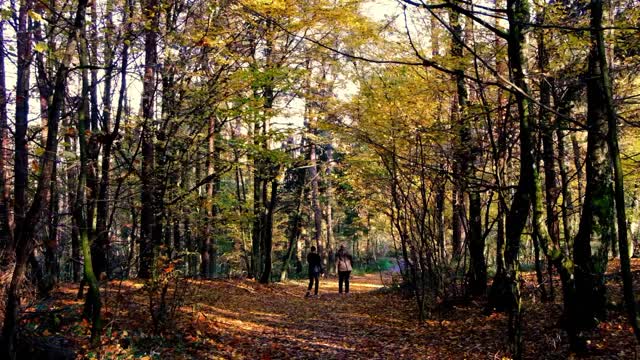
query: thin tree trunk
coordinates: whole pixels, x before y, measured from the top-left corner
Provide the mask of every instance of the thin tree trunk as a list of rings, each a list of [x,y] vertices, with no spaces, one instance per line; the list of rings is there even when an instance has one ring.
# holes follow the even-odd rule
[[[497,293],[503,293],[503,300],[510,311],[509,322],[509,340],[513,357],[517,359],[521,358],[523,349],[521,319],[521,310],[519,259],[520,239],[527,220],[531,203],[532,180],[537,170],[533,153],[532,129],[530,104],[527,95],[529,91],[528,85],[525,80],[523,54],[523,48],[525,33],[525,23],[529,18],[529,5],[527,0],[507,0],[507,14],[509,25],[507,48],[511,80],[520,90],[514,94],[518,108],[518,112],[520,135],[520,170],[518,186],[513,198],[506,222],[505,275],[501,278],[495,278],[491,289]]]
[[[246,192],[246,188],[244,184],[244,178],[240,162],[240,157],[238,151],[234,149],[235,173],[236,196],[237,204],[236,211],[240,219],[245,216]],[[251,261],[251,254],[248,253],[248,248],[246,242],[246,234],[247,234],[245,222],[241,222],[240,227],[240,232],[241,242],[240,244],[246,268],[248,274],[252,274]],[[239,129],[235,128],[234,127],[233,136],[238,136],[240,133]]]
[[[16,229],[23,226],[18,224],[26,222],[27,200],[26,196],[28,189],[28,150],[27,137],[29,106],[30,69],[32,54],[32,42],[30,29],[28,12],[32,10],[33,0],[21,0],[18,12],[17,51],[17,74],[15,116],[15,135],[14,139],[15,145],[14,176],[14,213],[16,224]],[[15,244],[11,244],[8,254],[11,254]]]
[[[612,83],[607,62],[607,57],[602,26],[602,14],[603,4],[602,0],[591,0],[591,37],[601,72],[601,76],[597,80],[601,82],[601,88],[607,115],[608,131],[607,141],[613,162],[614,178],[614,191],[618,230],[618,242],[620,249],[621,268],[623,279],[623,293],[630,323],[633,329],[637,341],[640,341],[640,329],[638,322],[636,304],[633,286],[633,279],[630,267],[630,257],[627,226],[623,172],[620,156],[617,128],[618,128],[616,110],[613,102]]]
[[[81,265],[80,242],[79,238],[78,227],[74,219],[71,220],[71,257],[73,282],[81,282]],[[77,175],[78,175],[75,165],[68,161],[66,164],[65,174],[67,182],[67,189],[66,187],[68,213],[73,213],[73,210],[76,205]],[[70,119],[63,124],[67,129],[64,135],[64,148],[65,152],[75,154],[77,149],[77,134],[72,135],[72,125]]]
[[[148,0],[143,3],[144,19],[150,23],[145,28],[145,71],[143,79],[142,112],[143,117],[142,140],[142,164],[141,177],[142,185],[141,200],[142,204],[141,221],[140,252],[140,265],[138,277],[145,279],[151,277],[154,258],[154,232],[156,232],[156,209],[154,169],[155,162],[153,141],[154,137],[153,125],[154,121],[154,104],[156,81],[157,49],[157,31],[159,23],[159,12],[157,0]]]
[[[4,55],[4,51],[0,51],[0,250],[7,254],[12,250],[13,237],[12,230],[13,227],[10,206],[10,175],[7,166],[10,160],[9,145],[9,133],[7,107],[6,85],[5,68],[4,63],[5,59]],[[0,17],[0,43],[4,44],[4,26],[6,21],[4,17]],[[0,261],[2,265],[9,260],[10,256],[5,256]]]
[[[265,22],[265,44],[264,48],[265,68],[267,72],[265,81],[261,89],[264,101],[263,105],[261,134],[255,133],[262,138],[259,142],[261,154],[259,159],[260,169],[260,181],[257,188],[254,184],[254,195],[260,199],[260,207],[259,211],[260,225],[257,231],[260,239],[261,261],[261,268],[257,269],[256,276],[262,284],[271,282],[273,239],[273,218],[277,197],[278,177],[279,167],[269,156],[270,149],[270,120],[275,99],[274,76],[269,72],[275,69],[273,56],[274,48],[273,36],[274,24],[271,19]],[[271,193],[269,199],[269,185],[271,185]]]
[[[435,220],[436,241],[438,249],[438,256],[440,261],[445,265],[447,253],[446,255],[445,237],[446,233],[445,222],[445,211],[446,189],[446,182],[444,177],[437,177],[436,193]]]
[[[475,191],[469,193],[469,216],[470,218],[469,255],[470,262],[468,276],[470,294],[474,296],[479,296],[484,295],[487,287],[487,278],[486,263],[484,254],[485,246],[485,239],[482,233],[481,210],[481,201],[480,194]]]
[[[69,35],[69,39],[62,62],[57,72],[52,100],[49,109],[48,135],[34,199],[25,217],[26,221],[16,222],[15,255],[16,261],[10,285],[7,294],[7,298],[2,335],[2,340],[0,344],[0,355],[7,359],[14,359],[16,355],[15,350],[15,334],[20,306],[19,290],[24,280],[27,261],[35,245],[34,236],[36,225],[41,218],[41,211],[49,206],[46,202],[49,197],[49,188],[53,173],[53,167],[56,160],[59,117],[64,98],[65,88],[65,81],[68,69],[75,49],[76,37],[82,26],[87,3],[86,0],[79,0],[73,28]]]
[[[590,328],[596,325],[595,319],[603,320],[606,312],[606,289],[604,276],[608,260],[608,251],[615,237],[614,218],[614,193],[612,181],[611,156],[607,143],[608,127],[605,88],[602,79],[606,64],[599,61],[596,39],[597,35],[592,31],[592,46],[589,56],[589,63],[587,83],[587,124],[588,128],[586,170],[586,189],[579,230],[574,243],[575,276],[577,296],[583,300],[576,304],[580,328]],[[595,29],[599,29],[601,19],[594,18],[596,13],[592,12],[591,26]],[[593,0],[591,6],[597,5],[597,0]]]
[[[468,292],[475,296],[485,294],[487,278],[484,252],[485,242],[482,234],[481,211],[481,196],[477,189],[470,189],[470,182],[475,175],[475,167],[474,162],[476,157],[474,141],[471,132],[471,121],[467,111],[468,95],[464,78],[463,59],[463,50],[464,46],[462,28],[459,19],[459,14],[455,11],[451,11],[449,15],[452,29],[452,43],[451,54],[461,62],[455,72],[456,90],[456,97],[452,111],[452,122],[458,129],[456,156],[456,179],[455,184],[461,200],[465,199],[463,194],[468,194],[469,204],[469,225],[466,235],[470,257],[470,264],[467,278],[469,287]],[[464,218],[465,210],[462,201],[454,203],[454,213],[458,204],[459,218]]]
[[[264,242],[265,253],[264,268],[260,280],[260,282],[265,284],[271,282],[272,264],[273,231],[273,218],[276,207],[278,195],[278,181],[275,176],[271,181],[271,189],[270,200],[268,204],[267,211]]]
[[[507,142],[506,137],[509,109],[509,100],[504,91],[498,89],[497,100],[498,107],[497,118],[498,131],[497,129],[498,142],[494,142],[492,137],[492,146],[494,150],[496,173],[496,181],[500,186],[498,194],[499,198],[498,204],[497,221],[496,254],[496,274],[495,276],[499,278],[504,275],[505,268],[504,261],[504,257],[506,230],[506,215],[508,212],[505,196],[505,189],[503,189],[505,182],[505,169],[508,163],[507,152]],[[505,40],[496,34],[494,44],[497,53],[496,60],[496,70],[501,76],[508,77],[508,62],[506,56],[499,50],[505,48]],[[495,4],[496,8],[502,8],[506,5],[504,0],[495,0]],[[501,28],[500,19],[496,18],[495,23],[496,28]]]
[[[216,174],[219,161],[219,156],[217,143],[219,134],[219,127],[216,116],[212,115],[209,120],[208,147],[208,151],[206,163],[207,169],[207,176],[211,177],[211,181],[206,185],[207,198],[210,203],[207,210],[207,217],[208,219],[205,230],[205,237],[202,249],[203,264],[202,268],[203,272],[203,277],[214,277],[216,270],[216,252],[217,218],[218,208],[216,204],[216,198],[220,185],[219,178]]]
[[[283,266],[280,277],[280,281],[285,281],[287,278],[291,260],[296,249],[301,233],[301,223],[302,217],[301,212],[302,204],[304,201],[305,179],[305,170],[294,170],[296,173],[296,182],[298,187],[297,202],[294,212],[290,214],[289,223],[289,228],[288,232],[289,238],[287,250],[286,254],[283,260]]]
[[[251,263],[252,267],[251,276],[256,279],[258,278],[262,267],[262,262],[261,255],[263,251],[262,246],[263,241],[261,237],[262,233],[263,219],[264,204],[262,202],[261,191],[262,183],[264,180],[264,169],[258,155],[253,155],[253,163],[254,167],[253,176],[253,213],[252,236],[252,259]],[[254,126],[253,133],[249,135],[254,137],[254,145],[257,149],[261,146],[259,139],[261,131],[260,123],[256,122]]]
[[[309,146],[309,157],[310,161],[309,176],[311,184],[311,203],[313,211],[314,227],[314,241],[318,249],[318,253],[324,261],[325,258],[325,248],[322,233],[322,212],[319,199],[319,176],[317,160],[316,145],[315,143],[311,142]]]
[[[540,291],[541,295],[541,299],[544,301],[548,300],[548,297],[544,283],[543,268],[543,264],[541,259],[540,252],[539,236],[537,228],[534,225],[532,233],[532,241],[534,248],[534,258],[536,277]],[[552,278],[550,276],[550,282],[552,282]]]
[[[96,243],[93,249],[94,265],[97,274],[109,274],[108,260],[109,246],[109,231],[107,224],[109,209],[109,195],[111,155],[113,144],[119,132],[119,127],[124,109],[124,101],[126,97],[126,91],[127,81],[126,74],[128,62],[129,46],[127,41],[123,42],[120,76],[120,86],[115,121],[111,130],[111,112],[112,99],[111,90],[114,64],[112,46],[112,34],[115,30],[111,13],[114,6],[112,0],[107,0],[105,47],[105,62],[107,70],[105,74],[104,93],[102,101],[103,110],[102,119],[102,131],[103,137],[101,174],[97,201],[96,226]],[[128,1],[124,1],[123,22],[127,24],[126,37],[130,35],[131,27],[129,20],[131,10]]]
[[[84,280],[88,283],[89,287],[85,301],[83,315],[86,319],[90,319],[92,324],[91,333],[91,341],[93,345],[99,344],[101,329],[101,301],[98,280],[95,274],[91,254],[92,236],[95,232],[93,222],[94,196],[88,196],[87,189],[91,189],[89,185],[89,178],[95,174],[90,175],[91,167],[95,165],[95,160],[90,157],[94,145],[92,140],[87,138],[87,131],[91,122],[89,107],[91,100],[91,87],[95,84],[90,84],[88,70],[89,60],[89,51],[86,34],[84,16],[80,19],[79,44],[79,56],[80,64],[83,68],[82,73],[82,81],[81,104],[78,113],[78,139],[80,147],[80,167],[74,216],[79,229],[81,247],[84,260]]]
[[[578,187],[578,208],[581,209],[583,205],[584,201],[585,186],[584,185],[584,172],[582,160],[581,150],[580,145],[575,132],[572,132],[570,136],[572,146],[573,154],[573,159],[574,165],[576,169],[576,175]]]
[[[558,115],[556,119],[557,126],[556,130],[558,149],[558,166],[561,182],[561,189],[562,197],[561,212],[563,227],[564,244],[563,245],[566,253],[570,255],[573,248],[573,231],[574,227],[573,223],[574,216],[573,193],[570,189],[569,162],[570,162],[566,146],[567,146],[566,134],[562,129],[566,121],[565,119],[570,117],[572,105],[579,93],[579,88],[575,86],[570,86],[563,95],[556,95],[554,100],[557,109]]]
[[[329,143],[326,147],[325,152],[327,156],[327,164],[325,180],[326,190],[325,192],[326,196],[326,215],[325,219],[326,227],[326,235],[327,259],[327,268],[328,270],[333,268],[334,256],[335,251],[334,250],[335,243],[333,225],[333,213],[334,191],[331,179],[334,166],[333,151],[333,144]],[[368,227],[366,231],[370,231]]]
[[[44,269],[41,269],[38,261],[31,257],[32,266],[38,274],[36,278],[37,285],[40,296],[47,297],[50,290],[54,287],[57,282],[59,270],[57,264],[58,247],[57,240],[58,206],[58,194],[56,174],[58,165],[54,164],[50,193],[51,198],[46,200],[49,204],[49,210],[46,214],[47,233],[48,237],[44,242],[44,250],[45,264]],[[48,122],[48,110],[51,93],[51,84],[48,71],[51,66],[45,63],[43,52],[35,52],[35,59],[37,66],[36,77],[36,81],[39,92],[40,98],[41,137],[42,143],[46,143]],[[40,22],[34,22],[33,28],[34,36],[34,40],[38,42],[44,42],[42,27]],[[53,39],[49,39],[49,47],[55,51]]]
[[[550,120],[550,112],[546,109],[551,107],[551,79],[546,76],[542,76],[540,80],[540,101],[541,105],[539,115],[539,119],[542,130],[542,139],[545,180],[546,210],[547,226],[551,240],[556,246],[559,245],[560,231],[558,214],[555,210],[560,193],[555,168],[555,154],[553,136],[554,132]],[[549,57],[547,51],[545,42],[544,31],[539,31],[537,38],[538,46],[538,67],[541,73],[545,73],[549,65]],[[550,270],[549,293],[549,300],[554,299],[554,293],[552,277],[552,273]],[[541,21],[544,21],[545,14],[543,9],[543,13],[538,15]],[[547,298],[542,285],[543,293],[543,298]]]
[[[465,142],[470,135],[464,123],[468,95],[464,81],[464,71],[460,63],[453,80],[456,82],[456,95],[452,102],[451,117],[451,123],[457,130],[454,170],[454,188],[452,196],[452,225],[453,229],[452,246],[452,253],[454,257],[458,258],[462,255],[463,247],[462,233],[463,225],[463,220],[465,216],[464,201],[466,188],[465,173],[466,169],[470,165],[464,155],[465,152],[463,148],[469,146]],[[463,54],[462,26],[460,20],[460,14],[453,10],[449,12],[449,18],[451,29],[452,40],[450,54],[459,61],[461,61]]]

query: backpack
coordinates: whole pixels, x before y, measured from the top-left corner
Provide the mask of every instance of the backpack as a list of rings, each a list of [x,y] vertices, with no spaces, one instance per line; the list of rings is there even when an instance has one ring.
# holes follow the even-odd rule
[[[338,267],[339,271],[352,271],[352,266],[351,257],[347,254],[343,255],[345,256],[339,256],[338,259]],[[340,270],[341,264],[342,263],[346,269],[342,270]]]

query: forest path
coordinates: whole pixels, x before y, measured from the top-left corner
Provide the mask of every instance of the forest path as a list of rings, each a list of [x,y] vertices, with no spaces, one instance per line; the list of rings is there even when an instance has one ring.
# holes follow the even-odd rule
[[[154,330],[150,313],[150,298],[157,304],[159,291],[150,293],[143,280],[112,280],[102,284],[104,330],[101,345],[95,349],[89,345],[90,324],[81,318],[83,301],[76,298],[78,285],[66,283],[59,286],[51,298],[26,309],[22,322],[25,339],[31,339],[40,344],[52,344],[74,354],[70,359],[320,359],[508,359],[506,330],[508,318],[505,314],[486,314],[484,300],[440,304],[421,325],[417,320],[415,300],[396,291],[385,291],[382,287],[391,283],[391,275],[368,274],[352,277],[350,295],[338,295],[336,277],[320,279],[320,297],[304,298],[308,281],[299,280],[263,285],[249,279],[229,279],[203,280],[177,278],[167,295],[168,320]],[[569,355],[566,336],[559,322],[562,307],[560,297],[549,303],[539,302],[539,292],[534,273],[523,273],[525,359],[567,359]],[[609,321],[601,323],[591,336],[590,354],[581,359],[630,359],[640,352],[626,319],[623,307],[610,309]],[[612,260],[609,284],[611,301],[621,305],[621,284],[617,262]],[[633,259],[635,281],[640,283],[640,259]],[[555,278],[556,290],[560,286]],[[179,291],[173,290],[176,283]]]
[[[391,281],[390,275],[369,274],[362,276],[352,276],[350,284],[350,294],[338,294],[338,282],[336,277],[321,278],[319,296],[305,298],[308,280],[295,280],[266,286],[253,283],[224,282],[225,287],[232,286],[215,304],[205,310],[216,315],[214,320],[200,319],[201,333],[212,325],[217,330],[215,334],[209,333],[218,346],[220,356],[226,358],[258,358],[262,359],[281,358],[345,359],[362,358],[395,358],[412,346],[408,337],[411,326],[407,327],[408,319],[389,313],[389,309],[394,309],[394,304],[389,304],[389,296],[376,292]],[[395,297],[395,301],[403,303],[403,309],[408,301]]]
[[[294,359],[399,359],[487,358],[497,355],[504,329],[495,322],[502,323],[504,319],[495,317],[489,322],[492,326],[484,332],[472,330],[478,324],[472,324],[468,327],[448,321],[431,321],[422,326],[418,326],[415,311],[415,301],[390,293],[378,290],[391,282],[390,275],[370,274],[362,276],[352,276],[350,295],[339,295],[337,278],[321,278],[319,297],[304,298],[308,281],[299,280],[265,286],[249,281],[226,281],[210,283],[216,285],[210,291],[223,290],[218,299],[207,305],[211,298],[208,291],[202,292],[201,314],[195,314],[190,333],[200,334],[201,346],[192,349],[191,354],[199,358]],[[460,321],[484,321],[476,306],[460,312]]]
[[[396,291],[385,291],[382,286],[391,284],[391,275],[369,274],[352,277],[350,295],[339,295],[337,277],[321,278],[319,297],[304,298],[309,280],[299,280],[263,285],[249,279],[181,280],[178,292],[168,291],[168,306],[176,305],[174,315],[157,331],[153,331],[149,308],[149,293],[141,280],[108,281],[102,287],[105,333],[102,346],[96,349],[88,347],[89,324],[80,320],[82,300],[76,300],[77,284],[65,284],[59,288],[52,303],[45,304],[49,308],[66,309],[59,315],[65,320],[51,331],[42,326],[36,329],[40,336],[64,336],[80,358],[125,359],[428,359],[508,359],[506,334],[507,318],[505,314],[485,315],[482,301],[441,306],[422,324],[418,323],[415,300]],[[567,355],[566,342],[561,339],[564,335],[558,324],[561,308],[559,303],[543,304],[531,297],[527,302],[526,341],[526,359],[565,359]],[[624,315],[620,315],[620,320],[606,332],[616,336],[597,342],[603,346],[634,340],[626,328],[618,325],[624,323]],[[526,275],[526,293],[535,293],[534,276]]]

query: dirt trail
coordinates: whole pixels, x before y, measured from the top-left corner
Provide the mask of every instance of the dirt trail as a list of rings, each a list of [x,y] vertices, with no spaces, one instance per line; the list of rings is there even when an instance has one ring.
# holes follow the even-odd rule
[[[447,328],[451,323],[432,322],[426,326],[417,327],[417,321],[412,316],[414,304],[411,300],[378,291],[382,286],[380,275],[353,276],[351,283],[351,294],[339,295],[336,278],[322,279],[318,298],[305,298],[307,281],[297,281],[267,286],[244,282],[224,282],[225,293],[215,304],[201,309],[208,314],[200,317],[192,326],[208,340],[193,354],[200,358],[236,358],[259,359],[293,358],[300,359],[399,359],[488,358],[487,344],[479,340],[474,344],[463,342],[462,332],[470,329],[458,328],[450,334],[453,338],[444,338],[439,335],[442,330],[448,333]],[[476,346],[483,347],[482,355],[473,351]],[[462,343],[460,347],[450,346],[452,340]],[[491,334],[477,333],[483,338]],[[429,327],[435,327],[436,331],[430,331]],[[473,341],[473,335],[466,340]],[[383,280],[388,283],[389,277]],[[470,346],[472,350],[465,351]]]
[[[50,331],[42,325],[35,330],[41,337],[50,335],[67,337],[80,358],[123,359],[425,359],[508,359],[506,334],[507,318],[505,314],[484,314],[484,303],[475,301],[442,306],[423,323],[418,326],[415,301],[396,292],[382,291],[383,283],[390,284],[390,276],[371,275],[352,277],[350,295],[338,295],[337,278],[321,278],[319,297],[304,298],[308,281],[302,280],[263,285],[251,280],[189,280],[187,289],[169,298],[181,300],[173,319],[159,334],[152,331],[149,313],[149,297],[140,281],[112,281],[103,287],[105,328],[104,344],[96,350],[88,347],[89,324],[79,320],[83,302],[75,299],[77,285],[66,284],[60,287],[53,302],[46,307],[69,309],[58,315],[64,320],[58,329]],[[564,359],[569,356],[564,333],[558,324],[561,310],[560,303],[540,303],[535,296],[535,284],[527,277],[526,287],[525,359]],[[592,359],[601,359],[604,353],[623,360],[632,355],[633,348],[621,347],[616,344],[633,344],[633,339],[622,313],[611,313],[611,321],[598,330],[603,336],[594,338]]]
[[[292,281],[285,284],[274,284],[267,287],[255,284],[242,284],[226,283],[232,287],[217,303],[206,310],[216,316],[211,322],[217,333],[210,333],[212,339],[220,353],[215,355],[227,358],[311,358],[324,359],[385,358],[394,357],[386,346],[392,344],[396,347],[410,346],[405,319],[389,319],[385,316],[389,306],[387,296],[375,295],[375,291],[383,287],[379,275],[353,276],[349,295],[338,294],[337,278],[321,278],[319,297],[304,298],[308,281]],[[207,318],[197,326],[211,329]],[[403,306],[407,306],[406,300],[396,299]],[[397,344],[399,338],[405,338],[405,344]]]

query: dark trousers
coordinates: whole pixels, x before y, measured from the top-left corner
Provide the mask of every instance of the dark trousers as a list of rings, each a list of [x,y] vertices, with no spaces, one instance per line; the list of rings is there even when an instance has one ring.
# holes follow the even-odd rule
[[[309,274],[309,279],[308,292],[310,292],[315,282],[315,292],[316,296],[318,294],[319,280],[319,273],[315,273],[311,272]]]
[[[345,293],[349,293],[349,280],[351,272],[352,271],[340,271],[338,272],[339,278],[339,293],[343,293],[343,282],[344,284]]]

